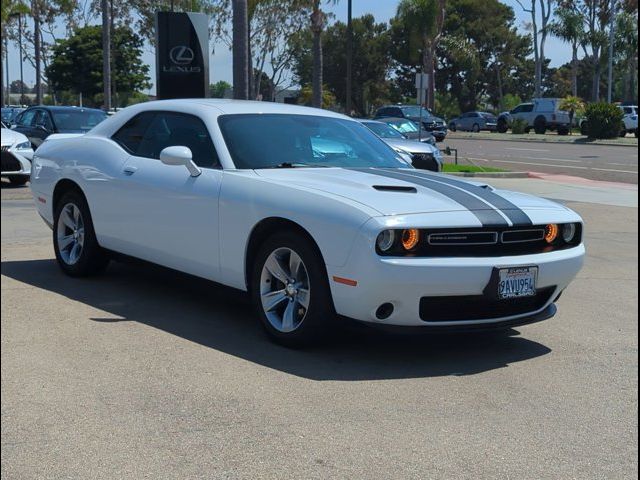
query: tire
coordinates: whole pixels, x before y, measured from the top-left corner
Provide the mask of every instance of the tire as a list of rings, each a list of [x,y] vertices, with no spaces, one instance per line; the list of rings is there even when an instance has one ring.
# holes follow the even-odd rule
[[[98,244],[92,222],[90,211],[85,198],[80,192],[72,190],[65,193],[56,204],[54,214],[53,237],[54,249],[58,265],[68,275],[74,277],[82,277],[94,275],[103,272],[109,262],[109,258],[107,254]]]
[[[456,132],[457,131],[457,127],[455,123],[451,123],[449,126],[449,128],[452,132]]]
[[[476,133],[480,132],[480,128],[478,124],[474,124],[472,127],[472,132]]]
[[[293,230],[276,233],[268,238],[259,249],[252,270],[250,288],[252,303],[269,338],[277,343],[290,348],[299,348],[321,341],[334,324],[335,316],[325,265],[317,249],[305,236]],[[300,265],[294,275],[292,265]],[[291,283],[286,280],[296,280]]]
[[[538,116],[534,121],[534,130],[536,134],[540,134],[541,135],[546,133],[547,129],[546,120],[543,116]]]
[[[638,129],[635,129],[634,134],[636,139],[637,137],[638,139]]]
[[[499,119],[497,123],[497,131],[500,133],[506,133],[508,129],[508,127],[507,122],[503,119]]]
[[[20,186],[24,185],[29,181],[29,177],[27,176],[11,176],[9,177],[8,177],[11,184],[16,186]]]
[[[624,129],[622,129],[619,134],[619,137],[622,138],[626,137],[627,133],[628,132]]]

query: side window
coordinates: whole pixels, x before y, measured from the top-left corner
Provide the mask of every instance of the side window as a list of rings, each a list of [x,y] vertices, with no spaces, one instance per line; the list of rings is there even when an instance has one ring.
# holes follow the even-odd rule
[[[382,108],[378,110],[377,116],[380,117],[387,117],[392,116],[392,113],[390,108]]]
[[[629,107],[624,107],[624,114],[632,114],[633,112],[633,108]]]
[[[145,133],[156,114],[153,112],[145,112],[133,117],[112,136],[112,139],[130,153],[137,155],[139,147],[143,139]]]
[[[395,108],[391,109],[391,115],[395,117],[401,117],[401,118],[405,116],[400,108]]]
[[[37,109],[34,118],[33,125],[39,127],[43,127],[49,131],[53,130],[53,126],[49,115],[47,111],[41,109]]]
[[[219,160],[209,133],[203,122],[196,116],[185,114],[169,112],[157,112],[145,133],[137,149],[137,155],[145,157],[158,159],[161,151],[165,148],[171,146],[186,146],[191,150],[195,164],[204,168],[219,168]]]
[[[17,124],[24,127],[31,126],[35,115],[36,111],[37,110],[33,109],[31,110],[27,110],[22,113],[16,120]]]
[[[532,104],[525,104],[527,105],[523,105],[521,111],[524,112],[532,112],[534,107],[534,105]]]

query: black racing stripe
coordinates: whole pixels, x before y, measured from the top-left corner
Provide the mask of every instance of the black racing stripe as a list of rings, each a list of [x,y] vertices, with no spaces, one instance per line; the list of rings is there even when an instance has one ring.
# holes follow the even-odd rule
[[[509,225],[502,215],[500,215],[496,209],[470,194],[454,187],[425,178],[421,178],[387,169],[372,169],[352,169],[359,172],[395,179],[425,187],[442,194],[466,208],[477,217],[484,227],[502,227]]]
[[[516,226],[529,226],[534,225],[532,221],[524,211],[511,202],[490,190],[456,179],[447,177],[443,175],[431,173],[423,171],[411,171],[410,175],[419,176],[423,178],[429,178],[439,182],[448,184],[465,190],[485,200],[498,209]]]

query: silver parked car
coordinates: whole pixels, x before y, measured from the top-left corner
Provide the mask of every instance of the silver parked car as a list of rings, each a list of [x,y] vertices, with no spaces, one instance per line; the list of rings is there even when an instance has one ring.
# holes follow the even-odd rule
[[[386,123],[382,121],[364,119],[359,121],[395,150],[400,153],[406,154],[411,157],[412,165],[416,168],[438,172],[442,170],[444,160],[440,151],[436,146],[429,142],[421,142],[407,138],[397,130]]]
[[[497,127],[497,117],[488,112],[471,111],[473,112],[467,112],[453,119],[449,123],[449,129],[453,131],[466,131],[479,132],[484,130],[487,131],[496,131]]]

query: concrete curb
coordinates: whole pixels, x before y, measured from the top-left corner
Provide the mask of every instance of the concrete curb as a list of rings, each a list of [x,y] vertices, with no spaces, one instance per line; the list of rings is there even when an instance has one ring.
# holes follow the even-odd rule
[[[627,147],[638,148],[638,143],[620,143],[597,141],[590,142],[582,141],[576,142],[576,141],[547,138],[538,138],[534,137],[528,138],[524,138],[516,136],[513,138],[496,137],[482,135],[474,136],[470,134],[462,136],[450,136],[446,139],[450,141],[459,140],[485,140],[501,142],[501,141],[508,142],[540,143],[545,144],[578,145],[582,145],[586,146],[593,145],[600,146],[623,147]]]
[[[530,172],[443,172],[444,174],[463,177],[478,178],[530,178]]]

